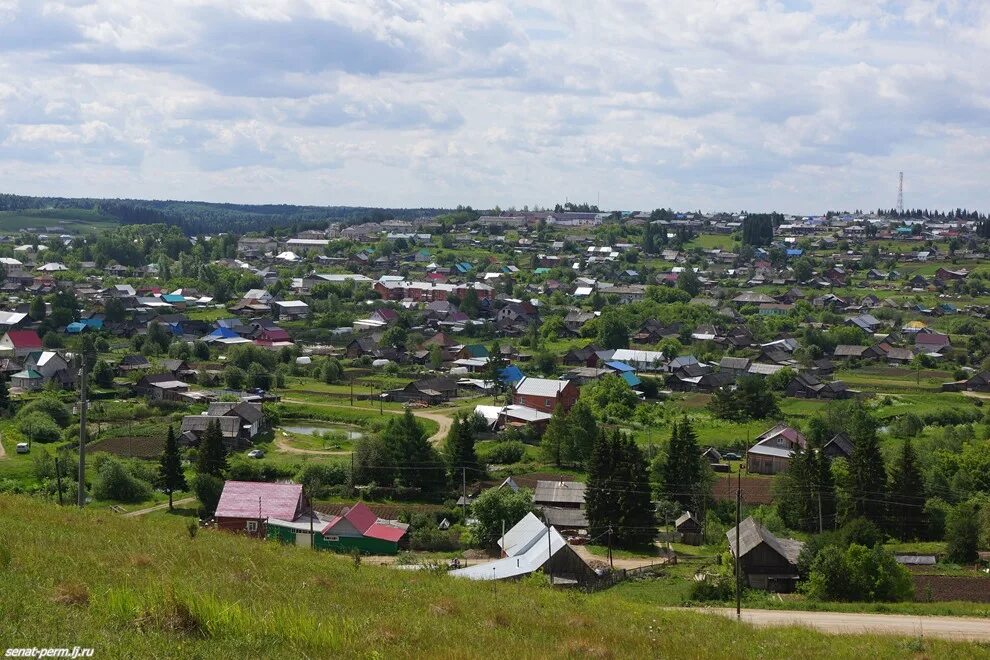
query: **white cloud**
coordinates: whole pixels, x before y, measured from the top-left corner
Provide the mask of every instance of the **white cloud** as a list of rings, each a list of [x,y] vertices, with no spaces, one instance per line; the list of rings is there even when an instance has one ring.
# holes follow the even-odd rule
[[[990,169],[990,81],[983,72],[990,41],[990,8],[977,0],[912,1],[866,0],[571,0],[483,0],[456,2],[441,0],[230,0],[3,2],[0,11],[0,173],[14,192],[382,205],[519,205],[601,197],[603,204],[624,208],[776,208],[795,211],[892,205],[897,170],[905,170],[908,205],[985,207],[985,177]]]

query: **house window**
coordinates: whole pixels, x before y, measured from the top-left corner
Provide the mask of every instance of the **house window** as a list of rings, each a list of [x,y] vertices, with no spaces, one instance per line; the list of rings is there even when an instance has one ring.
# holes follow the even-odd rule
[[[335,536],[326,536],[325,539],[328,542],[337,542],[341,539],[339,538],[341,537],[333,535]]]
[[[550,408],[552,407],[551,403],[551,399],[545,399],[545,406],[546,408]]]
[[[246,528],[248,532],[257,532],[258,528],[258,522],[254,520],[246,521]]]

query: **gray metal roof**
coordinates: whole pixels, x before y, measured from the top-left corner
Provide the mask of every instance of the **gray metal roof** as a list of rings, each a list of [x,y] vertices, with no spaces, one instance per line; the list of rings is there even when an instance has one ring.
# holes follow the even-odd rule
[[[804,545],[802,542],[789,539],[779,539],[751,517],[747,517],[739,526],[739,541],[741,552],[738,556],[744,556],[761,544],[765,544],[775,552],[790,563],[796,565],[800,552]],[[736,528],[732,527],[726,534],[732,554],[736,557]]]
[[[534,493],[534,502],[542,503],[585,504],[585,483],[570,481],[547,481],[539,480]]]

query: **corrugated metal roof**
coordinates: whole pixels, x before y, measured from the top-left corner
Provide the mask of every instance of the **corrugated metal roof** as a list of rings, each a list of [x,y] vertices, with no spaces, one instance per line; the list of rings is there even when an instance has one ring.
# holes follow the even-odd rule
[[[276,518],[284,520],[294,520],[302,499],[302,486],[298,484],[283,484],[260,482],[226,481],[215,513],[215,517],[258,518]]]
[[[584,504],[585,499],[585,491],[586,487],[584,483],[572,481],[549,481],[539,480],[534,493],[534,501],[540,503]]]

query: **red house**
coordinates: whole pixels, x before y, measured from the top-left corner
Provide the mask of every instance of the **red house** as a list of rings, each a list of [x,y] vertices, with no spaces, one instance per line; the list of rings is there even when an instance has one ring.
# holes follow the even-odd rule
[[[34,330],[10,330],[0,338],[0,353],[11,353],[17,357],[24,357],[31,353],[42,349],[42,340]]]
[[[271,346],[277,344],[283,344],[292,342],[291,338],[287,331],[281,328],[265,328],[258,336],[255,340],[255,343],[260,346]]]
[[[266,534],[266,525],[269,518],[293,521],[308,507],[303,494],[302,485],[259,482],[226,481],[214,517],[217,527],[224,530],[264,538]]]
[[[514,405],[520,405],[551,414],[559,403],[565,411],[570,409],[577,401],[579,394],[579,387],[572,381],[524,377],[517,385],[513,399]]]

